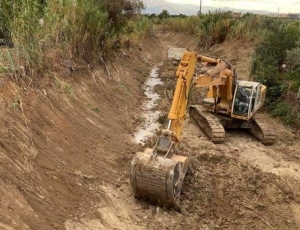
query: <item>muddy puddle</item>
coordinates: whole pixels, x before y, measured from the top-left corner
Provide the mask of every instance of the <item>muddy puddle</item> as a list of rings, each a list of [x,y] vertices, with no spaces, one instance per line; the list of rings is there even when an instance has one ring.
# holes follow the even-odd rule
[[[162,85],[163,83],[159,77],[158,72],[158,71],[160,64],[154,67],[153,67],[145,84],[144,88],[145,92],[144,92],[147,98],[143,104],[143,110],[144,110],[143,114],[144,122],[139,129],[135,134],[134,138],[134,142],[143,144],[143,143],[148,137],[152,136],[159,127],[160,125],[157,121],[160,114],[160,112],[159,111],[155,111],[155,107],[157,106],[157,102],[160,97],[160,95],[156,93],[155,92],[154,90],[156,85]]]

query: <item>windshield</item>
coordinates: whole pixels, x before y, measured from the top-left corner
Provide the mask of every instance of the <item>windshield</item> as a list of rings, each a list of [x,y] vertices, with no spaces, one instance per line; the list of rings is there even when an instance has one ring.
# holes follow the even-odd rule
[[[233,114],[238,115],[247,116],[248,114],[249,107],[252,88],[239,86],[236,91],[235,99],[234,101],[234,105]]]

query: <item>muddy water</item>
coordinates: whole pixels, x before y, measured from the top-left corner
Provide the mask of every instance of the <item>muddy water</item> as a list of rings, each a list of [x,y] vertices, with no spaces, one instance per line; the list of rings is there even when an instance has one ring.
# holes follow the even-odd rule
[[[160,95],[156,93],[155,94],[154,88],[158,85],[162,85],[163,83],[159,77],[158,74],[159,65],[154,67],[153,67],[150,73],[149,77],[145,83],[144,92],[147,98],[145,102],[143,104],[144,113],[143,114],[144,122],[137,132],[135,134],[134,139],[136,143],[142,143],[150,136],[152,136],[159,127],[159,123],[157,121],[160,114],[160,112],[159,111],[155,111],[155,107],[157,106],[157,102],[160,97]]]

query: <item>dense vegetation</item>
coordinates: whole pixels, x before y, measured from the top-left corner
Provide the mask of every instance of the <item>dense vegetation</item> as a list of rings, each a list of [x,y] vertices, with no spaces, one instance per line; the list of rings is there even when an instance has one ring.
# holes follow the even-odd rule
[[[169,15],[164,10],[156,19],[156,23],[161,25],[161,28],[167,30],[172,30],[180,32],[186,32],[197,36],[199,40],[199,45],[209,47],[215,44],[227,41],[232,41],[241,40],[245,42],[249,42],[260,41],[268,33],[269,27],[273,20],[271,17],[255,15],[249,13],[242,15],[235,15],[229,11],[224,12],[222,11],[210,12],[200,17],[198,16],[185,16],[181,15],[175,16]]]
[[[300,22],[286,23],[279,21],[274,21],[270,28],[269,32],[261,43],[256,46],[255,52],[252,65],[252,74],[254,79],[268,86],[267,90],[266,109],[271,112],[272,115],[281,117],[286,125],[300,127],[300,114],[299,103],[296,99],[295,95],[300,87]]]
[[[53,69],[53,65],[61,58],[73,61],[77,59],[83,60],[87,63],[96,62],[108,55],[111,51],[120,47],[124,41],[134,34],[136,36],[147,33],[149,29],[140,14],[144,6],[142,0],[59,0],[55,1],[45,0],[15,0],[13,1],[5,0],[0,2],[0,31],[4,32],[12,41],[15,48],[13,54],[8,57],[1,53],[0,58],[5,59],[10,63],[9,70],[19,70],[21,66],[27,71],[26,75],[31,76],[40,74]],[[2,65],[2,71],[9,67]]]

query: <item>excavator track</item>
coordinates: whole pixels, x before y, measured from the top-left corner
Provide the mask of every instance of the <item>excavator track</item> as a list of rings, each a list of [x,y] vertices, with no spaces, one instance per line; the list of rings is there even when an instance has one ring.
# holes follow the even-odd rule
[[[174,207],[175,209],[179,209],[179,204],[182,185],[189,163],[189,159],[186,157],[175,155],[171,158],[165,158],[161,156],[152,156],[153,149],[148,148],[144,152],[140,152],[136,155],[131,163],[131,174],[130,181],[136,197],[141,197],[153,203],[168,207]]]
[[[202,130],[206,133],[213,143],[223,143],[225,140],[225,132],[224,128],[218,118],[214,116],[214,115],[207,111],[206,111],[204,107],[200,105],[191,105],[189,109],[189,114]]]
[[[256,115],[251,119],[253,120],[253,124],[251,128],[250,127],[250,131],[252,134],[253,135],[260,140],[262,144],[267,145],[273,145],[275,141],[276,132],[275,131],[269,124],[268,126],[268,121],[264,118],[258,115]]]

